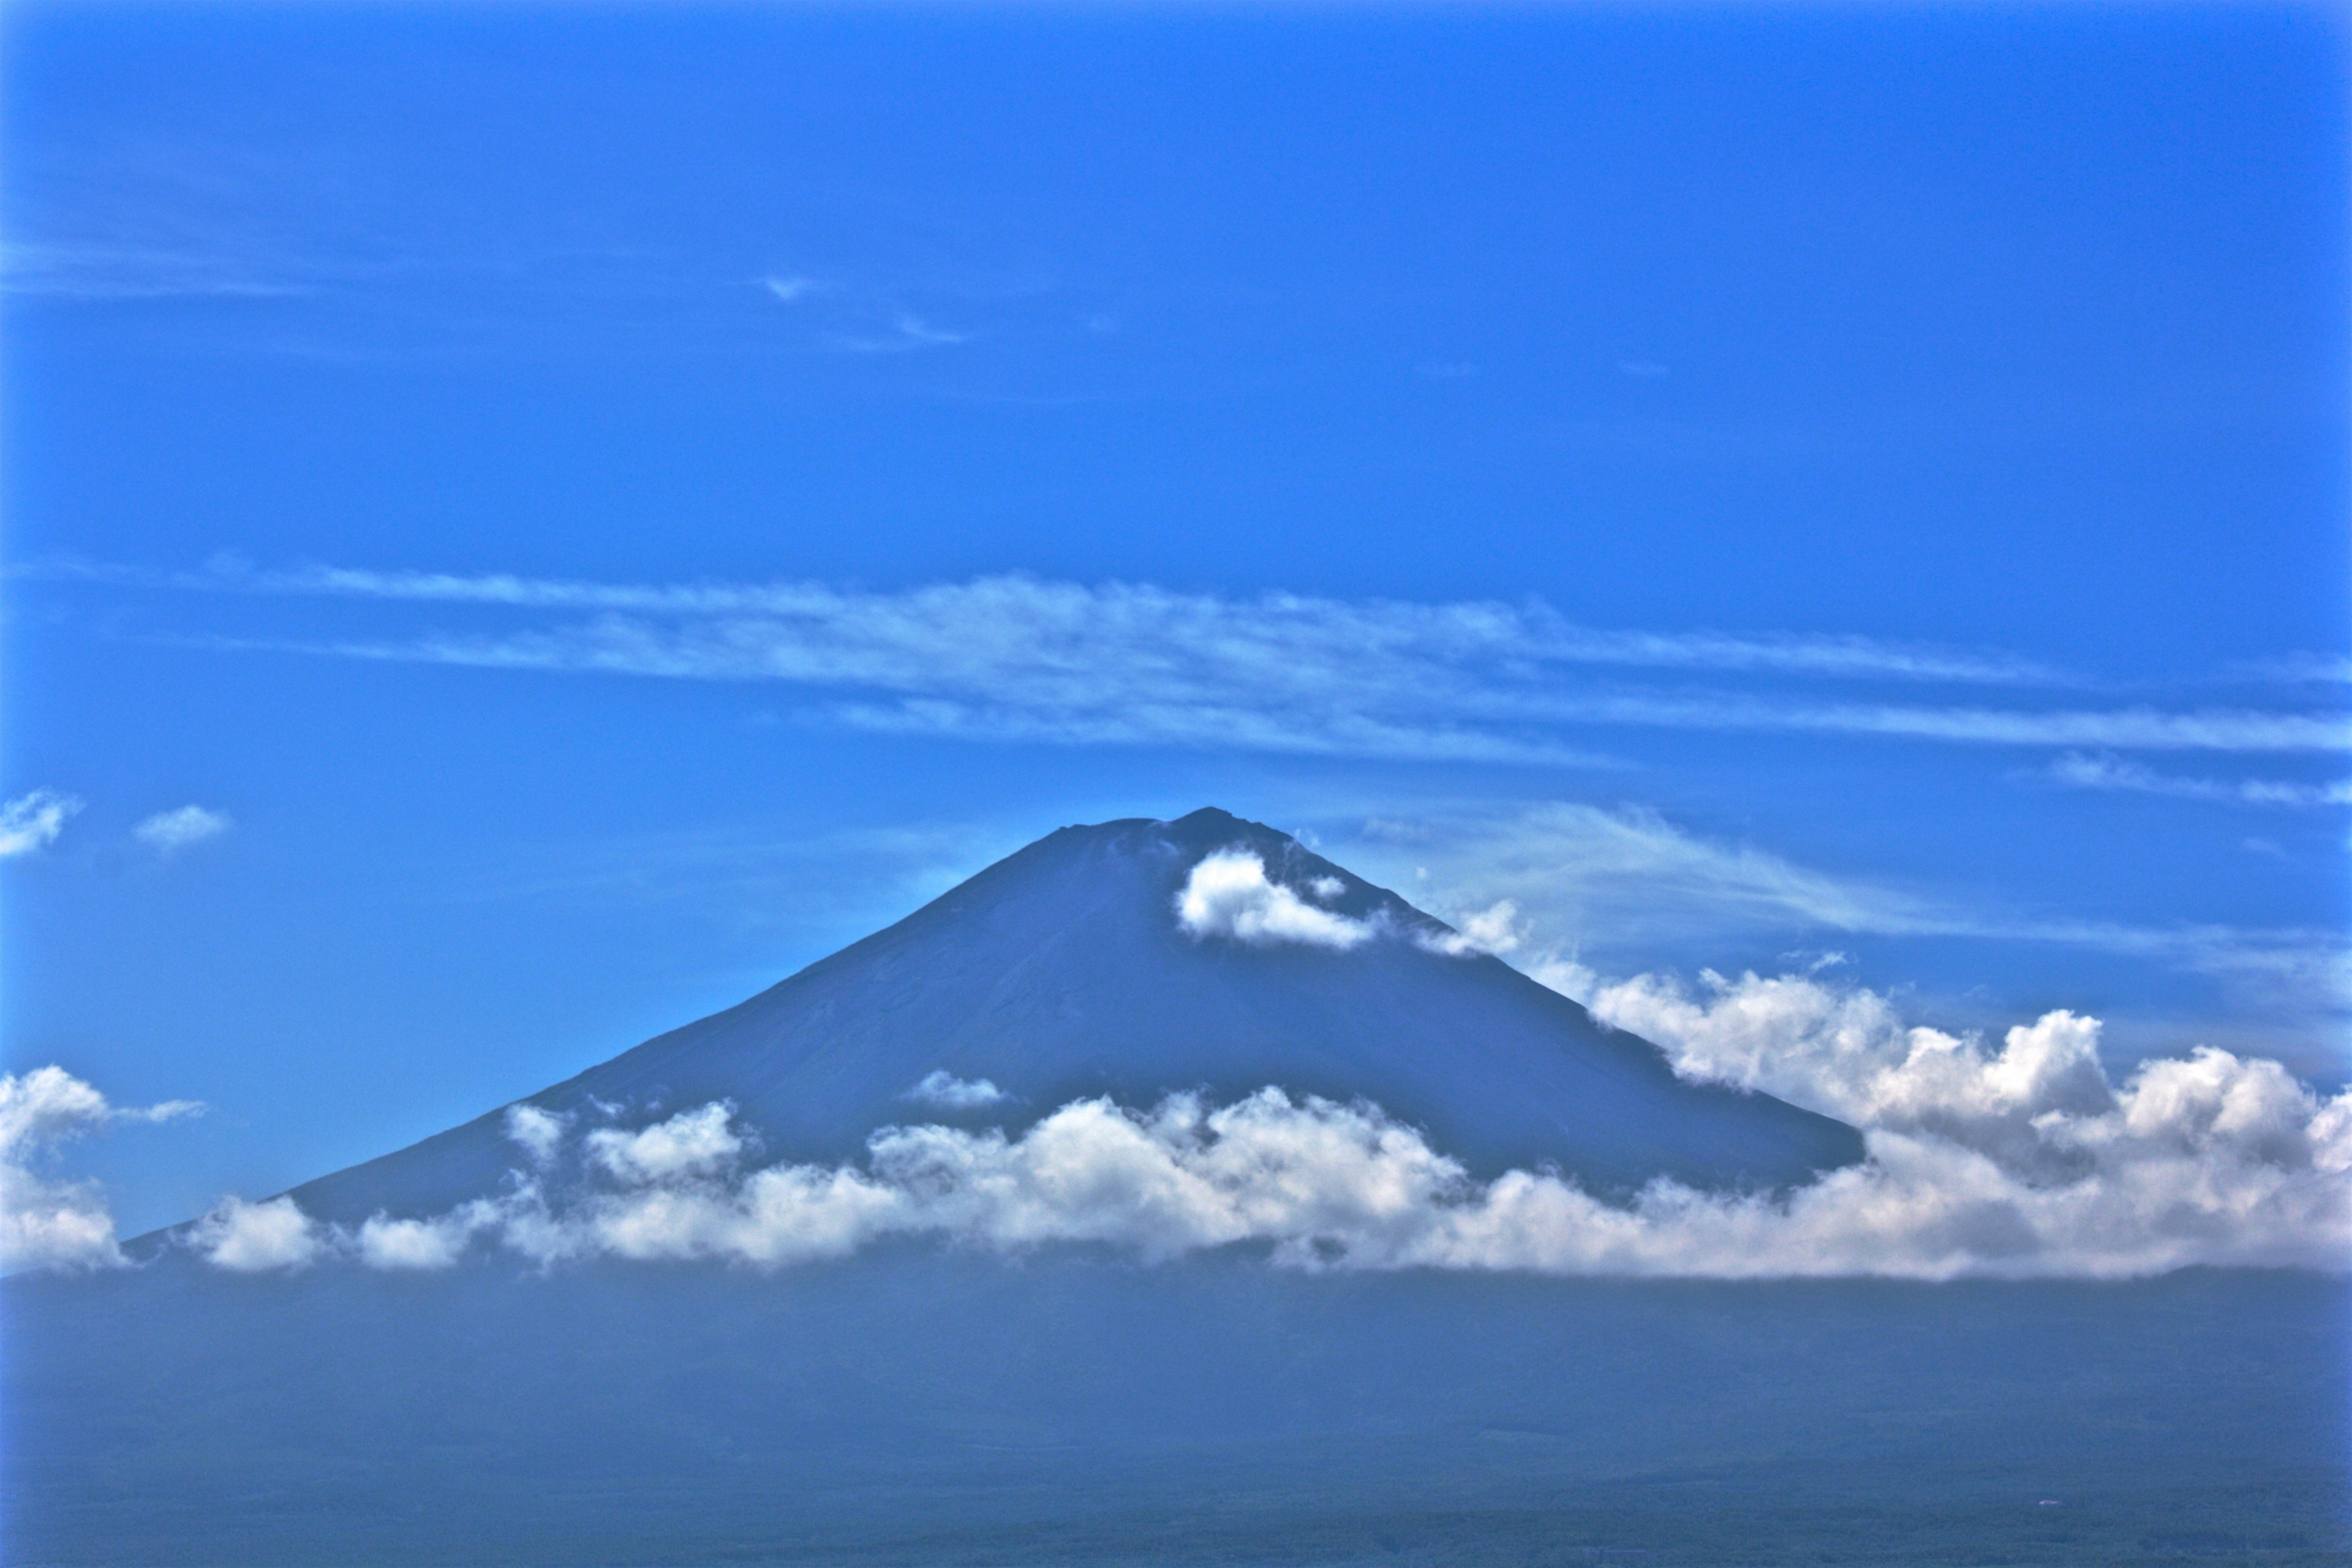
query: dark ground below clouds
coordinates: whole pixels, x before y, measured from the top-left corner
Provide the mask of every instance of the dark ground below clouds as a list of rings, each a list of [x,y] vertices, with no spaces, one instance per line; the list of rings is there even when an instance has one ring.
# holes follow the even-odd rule
[[[1642,1283],[1429,1275],[1305,1278],[1231,1256],[1155,1268],[1064,1253],[1015,1263],[910,1246],[768,1277],[721,1268],[605,1266],[531,1276],[500,1261],[428,1278],[323,1268],[295,1278],[233,1279],[174,1261],[126,1276],[16,1279],[0,1288],[5,1554],[10,1564],[2352,1564],[2352,1287],[2303,1275],[2199,1271],[2137,1284]]]

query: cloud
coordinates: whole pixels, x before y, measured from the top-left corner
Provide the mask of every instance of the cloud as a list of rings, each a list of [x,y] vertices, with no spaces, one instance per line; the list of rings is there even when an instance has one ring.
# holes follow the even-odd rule
[[[47,788],[35,790],[0,805],[0,859],[34,852],[57,840],[67,820],[83,807],[83,802],[73,796]]]
[[[1224,1107],[1181,1094],[1142,1109],[1095,1098],[1067,1103],[1017,1136],[927,1124],[879,1130],[859,1165],[749,1164],[753,1140],[720,1101],[632,1131],[592,1131],[589,1184],[554,1196],[535,1179],[433,1219],[372,1219],[353,1236],[310,1226],[286,1200],[219,1211],[205,1223],[239,1239],[198,1245],[223,1268],[296,1267],[331,1250],[374,1268],[447,1268],[478,1237],[543,1265],[591,1258],[722,1260],[768,1268],[843,1257],[888,1237],[923,1237],[1007,1253],[1068,1243],[1109,1246],[1153,1262],[1234,1245],[1263,1248],[1275,1265],[1320,1270],[1415,1268],[1668,1277],[2129,1278],[2197,1265],[2352,1270],[2352,1090],[2326,1100],[2274,1063],[2211,1048],[2144,1063],[2118,1085],[2100,1064],[2097,1020],[2058,1010],[2007,1030],[1999,1047],[1906,1021],[1888,997],[1803,976],[1707,975],[1696,990],[1656,974],[1599,984],[1595,1012],[1617,1026],[1648,1030],[1685,1079],[1766,1089],[1861,1126],[1869,1157],[1788,1193],[1707,1193],[1660,1180],[1624,1203],[1605,1200],[1554,1172],[1513,1171],[1486,1183],[1374,1104],[1293,1096],[1274,1086]]]
[[[1965,917],[1912,891],[1864,879],[1822,872],[1753,846],[1718,841],[1688,831],[1650,807],[1550,802],[1494,808],[1446,808],[1409,818],[1369,818],[1359,831],[1364,847],[1380,858],[1409,857],[1433,879],[1428,897],[1466,933],[1474,918],[1454,889],[1472,889],[1470,903],[1507,902],[1507,922],[1528,916],[1550,931],[1606,931],[1631,946],[1670,935],[1817,929],[1906,934],[1948,933]],[[1508,929],[1529,937],[1525,922]]]
[[[885,330],[835,334],[827,340],[831,346],[840,351],[857,353],[898,353],[928,349],[960,345],[971,341],[971,333],[934,326],[911,312],[900,311],[893,316]]]
[[[490,626],[421,626],[370,641],[205,637],[200,646],[488,668],[781,684],[810,693],[809,718],[879,731],[1076,745],[1169,745],[1303,754],[1588,764],[1598,759],[1569,742],[1569,731],[1619,728],[1810,733],[2000,747],[2318,752],[2352,751],[2352,718],[2299,685],[2288,709],[2053,706],[2042,690],[2085,686],[2078,678],[2011,654],[1837,636],[1605,629],[1577,626],[1538,603],[1346,601],[1276,593],[1242,599],[1114,583],[1092,586],[1009,575],[872,593],[807,583],[600,584],[499,574],[471,575],[330,567],[262,573],[232,562],[178,574],[55,562],[34,574],[122,585],[288,596],[359,598],[457,611]],[[2004,705],[1808,695],[1790,682],[2006,688],[2019,694]],[[1659,674],[1717,677],[1707,687],[1664,687]]]
[[[239,259],[163,247],[86,243],[19,245],[0,246],[0,292],[89,301],[202,299],[273,299],[315,293],[312,286],[257,276]]]
[[[2320,807],[2352,805],[2352,780],[2337,780],[2321,784],[2261,779],[2223,780],[2158,773],[2140,764],[2110,755],[2068,753],[2051,764],[2046,776],[2065,786],[2083,789],[2140,793],[2218,803],[2268,806]]]
[[[1456,930],[1421,932],[1415,939],[1418,944],[1430,951],[1454,956],[1509,953],[1521,947],[1527,933],[1514,900],[1503,899],[1484,910],[1471,910],[1456,915]]]
[[[95,1183],[54,1181],[35,1169],[35,1164],[58,1145],[109,1125],[129,1121],[161,1122],[197,1114],[205,1108],[194,1101],[174,1100],[145,1108],[113,1107],[96,1088],[51,1064],[25,1073],[0,1075],[0,1273],[37,1268],[61,1268],[113,1267],[123,1263],[103,1192]]]
[[[352,1255],[365,1267],[386,1271],[438,1271],[457,1265],[478,1233],[496,1226],[501,1219],[501,1205],[495,1200],[478,1200],[434,1219],[395,1219],[383,1214],[372,1215],[354,1235],[312,1229],[305,1235],[319,1243],[320,1251]],[[291,1205],[290,1197],[277,1201]]]
[[[239,1273],[299,1270],[331,1254],[335,1240],[327,1228],[302,1214],[292,1196],[283,1195],[258,1204],[227,1196],[188,1228],[185,1244],[214,1267]]]
[[[781,302],[789,304],[803,299],[822,287],[814,279],[797,275],[772,275],[761,280],[762,285],[772,296]]]
[[[1690,832],[1651,808],[1555,802],[1502,807],[1446,808],[1407,819],[1370,818],[1359,828],[1358,851],[1369,864],[1413,872],[1417,900],[1464,929],[1461,950],[1477,945],[1472,928],[1498,898],[1512,905],[1505,932],[1513,962],[1541,981],[1582,999],[1591,973],[1574,956],[1583,945],[1622,955],[1701,942],[1848,935],[2027,942],[2135,958],[2212,978],[2265,1011],[2301,1021],[2336,1020],[2352,1007],[2352,946],[2340,931],[2303,928],[2252,929],[2213,924],[2148,927],[2012,909],[1978,907],[1870,878],[1823,871],[1749,845],[1725,842]]]
[[[225,835],[234,825],[228,815],[192,804],[155,814],[141,821],[133,829],[134,837],[163,856],[171,856],[195,845]]]
[[[1349,919],[1313,906],[1288,887],[1269,881],[1260,857],[1237,847],[1211,854],[1194,866],[1174,900],[1180,928],[1197,940],[1216,937],[1260,946],[1290,942],[1345,952],[1370,940],[1380,929],[1376,921]]]
[[[1000,1103],[1009,1097],[990,1079],[963,1080],[942,1069],[934,1069],[919,1081],[904,1097],[910,1100],[950,1110],[971,1110]]]
[[[589,1133],[585,1142],[590,1159],[615,1177],[633,1184],[658,1183],[705,1175],[730,1165],[743,1151],[744,1142],[731,1128],[732,1106],[726,1102],[715,1102],[634,1133],[604,1128]]]
[[[545,1166],[554,1158],[571,1118],[568,1114],[554,1113],[529,1104],[520,1103],[508,1107],[503,1127],[508,1138],[521,1147],[535,1164]]]

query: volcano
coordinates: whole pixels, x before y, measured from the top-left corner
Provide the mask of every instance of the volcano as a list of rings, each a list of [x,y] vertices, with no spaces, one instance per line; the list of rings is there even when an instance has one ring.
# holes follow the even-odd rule
[[[1481,1174],[1550,1164],[1600,1189],[1623,1191],[1661,1174],[1703,1188],[1787,1186],[1863,1156],[1854,1130],[1767,1096],[1679,1080],[1654,1045],[1600,1025],[1580,1006],[1488,955],[1462,950],[1451,927],[1269,827],[1208,808],[1172,821],[1136,819],[1064,828],[998,862],[914,913],[727,1010],[658,1037],[523,1101],[551,1112],[640,1124],[698,1104],[730,1100],[772,1160],[854,1160],[877,1127],[919,1121],[1020,1128],[1075,1099],[1101,1095],[1137,1107],[1181,1090],[1228,1100],[1264,1087],[1379,1105]],[[427,1215],[493,1191],[516,1162],[502,1108],[413,1146],[294,1189],[304,1211],[332,1222]],[[1332,941],[1186,929],[1178,901],[1202,862],[1219,856],[1248,875]],[[991,1085],[995,1092],[919,1096],[926,1081]]]

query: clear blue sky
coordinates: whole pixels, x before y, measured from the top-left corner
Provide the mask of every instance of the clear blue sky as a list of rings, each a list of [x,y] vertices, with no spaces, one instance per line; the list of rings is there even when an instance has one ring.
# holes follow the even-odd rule
[[[1444,913],[1516,901],[1525,963],[1566,956],[1605,973],[1832,967],[1944,1026],[1999,1028],[2057,1005],[2099,1014],[2117,1061],[2210,1040],[2343,1081],[2347,959],[2347,21],[2322,6],[1101,8],[20,5],[5,17],[5,795],[79,800],[51,841],[5,858],[5,1065],[59,1062],[122,1101],[201,1098],[205,1119],[115,1133],[75,1162],[114,1184],[124,1233],[394,1148],[744,995],[1059,824],[1217,805],[1286,827]]]

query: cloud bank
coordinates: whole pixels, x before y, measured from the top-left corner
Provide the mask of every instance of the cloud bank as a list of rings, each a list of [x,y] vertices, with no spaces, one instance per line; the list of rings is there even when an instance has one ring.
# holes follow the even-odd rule
[[[124,1263],[103,1192],[94,1182],[57,1181],[37,1167],[58,1145],[108,1125],[131,1121],[164,1121],[201,1112],[201,1104],[176,1100],[144,1108],[114,1107],[94,1087],[52,1065],[24,1073],[0,1075],[0,1273],[35,1268],[79,1268],[116,1267]]]
[[[1626,1202],[1611,1202],[1556,1173],[1516,1171],[1485,1182],[1379,1106],[1293,1096],[1274,1086],[1223,1107],[1183,1094],[1141,1108],[1091,1098],[1065,1105],[1016,1135],[925,1124],[879,1130],[858,1164],[758,1163],[755,1138],[720,1101],[635,1129],[599,1128],[567,1144],[572,1176],[517,1171],[506,1193],[428,1219],[378,1217],[352,1233],[308,1223],[286,1200],[224,1207],[193,1231],[188,1245],[226,1268],[300,1268],[331,1253],[378,1268],[443,1268],[477,1247],[499,1247],[545,1267],[581,1259],[713,1260],[767,1269],[842,1257],[892,1236],[1008,1252],[1069,1244],[1109,1247],[1151,1263],[1219,1247],[1258,1247],[1277,1266],[1319,1270],[1444,1269],[1650,1277],[2127,1278],[2202,1264],[2352,1270],[2352,1091],[2325,1100],[2274,1064],[2212,1049],[2144,1064],[2118,1085],[2099,1063],[2097,1021],[2061,1011],[2009,1030],[1999,1047],[1905,1022],[1886,997],[1801,976],[1746,976],[1688,986],[1654,975],[1601,985],[1594,1009],[1608,1023],[1649,1033],[1686,1079],[1767,1089],[1863,1127],[1868,1159],[1785,1194],[1712,1194],[1658,1180]]]

